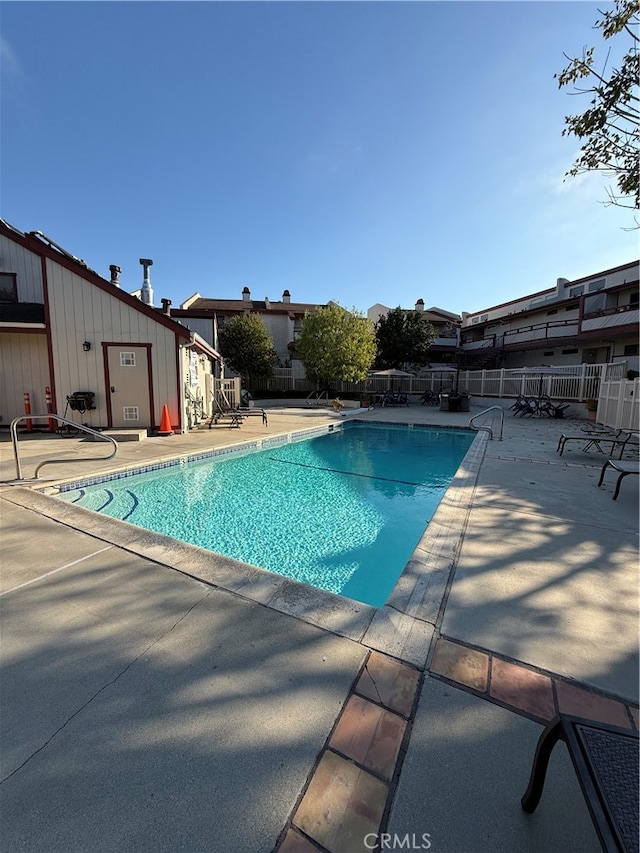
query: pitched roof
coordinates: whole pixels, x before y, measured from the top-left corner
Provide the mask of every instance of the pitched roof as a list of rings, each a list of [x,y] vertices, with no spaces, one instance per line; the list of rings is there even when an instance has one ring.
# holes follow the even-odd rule
[[[108,292],[110,296],[125,303],[130,307],[151,318],[170,329],[181,337],[191,339],[191,333],[189,329],[162,312],[159,308],[147,305],[100,276],[88,267],[85,262],[68,253],[52,241],[45,242],[38,236],[37,232],[24,233],[0,218],[0,233],[32,252],[40,256],[49,258],[104,291]]]
[[[303,314],[308,311],[314,311],[326,305],[318,304],[286,302],[269,300],[269,308],[264,300],[222,299],[216,299],[200,297],[189,303],[188,309],[178,309],[173,312],[179,316],[196,315],[200,312],[241,312],[245,311],[271,313],[288,313]]]

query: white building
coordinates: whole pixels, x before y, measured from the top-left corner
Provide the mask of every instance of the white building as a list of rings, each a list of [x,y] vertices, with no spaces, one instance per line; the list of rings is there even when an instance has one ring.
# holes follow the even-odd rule
[[[119,288],[119,267],[111,265],[111,280],[103,279],[82,261],[39,232],[24,233],[0,219],[0,416],[2,426],[8,426],[13,418],[25,414],[24,395],[28,393],[31,413],[47,413],[46,390],[50,390],[53,412],[64,416],[68,397],[79,391],[91,393],[94,407],[74,418],[94,428],[138,428],[153,431],[160,427],[163,407],[167,405],[172,429],[180,433],[193,424],[193,399],[204,400],[203,409],[208,408],[212,384],[209,378],[219,357],[211,345],[169,316],[167,299],[160,310]],[[150,260],[140,259],[145,262],[143,294],[152,301],[149,274]]]

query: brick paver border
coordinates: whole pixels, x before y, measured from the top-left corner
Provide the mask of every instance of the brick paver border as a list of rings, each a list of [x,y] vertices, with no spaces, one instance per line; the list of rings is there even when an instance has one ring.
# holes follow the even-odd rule
[[[376,837],[386,826],[409,740],[424,675],[421,671],[378,652],[371,650],[360,672],[274,850],[278,853],[355,853],[372,849]],[[428,673],[436,678],[544,725],[559,711],[638,730],[638,706],[563,678],[441,636],[436,643]]]

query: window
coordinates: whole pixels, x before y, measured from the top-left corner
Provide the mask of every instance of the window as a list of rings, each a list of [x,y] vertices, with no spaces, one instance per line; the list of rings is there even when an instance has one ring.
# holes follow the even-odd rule
[[[565,307],[565,311],[570,311],[577,310],[579,306],[577,302],[572,304]]]
[[[569,296],[572,297],[576,297],[581,296],[584,292],[584,286],[583,285],[569,289]]]
[[[564,349],[562,350],[562,354],[575,354],[579,352],[578,348],[572,348],[570,349]]]
[[[139,420],[139,407],[135,406],[124,406],[123,409],[123,420],[128,421]]]
[[[135,352],[129,351],[120,351],[120,367],[135,367],[136,363]]]
[[[639,344],[629,344],[624,346],[624,356],[635,356],[639,354]]]
[[[636,292],[632,292],[630,295],[629,301],[629,305],[636,305],[636,307],[639,303],[639,293],[637,290]]]
[[[554,309],[547,311],[547,316],[554,315],[558,313],[558,309]]]
[[[555,352],[554,350],[549,350],[551,351],[545,351],[543,352],[543,356],[553,356]]]
[[[14,273],[4,273],[0,273],[0,302],[5,303],[14,303],[18,301],[17,296],[17,275]]]
[[[605,285],[605,279],[601,279],[596,281],[589,284],[588,288],[588,292],[595,292],[604,289]]]

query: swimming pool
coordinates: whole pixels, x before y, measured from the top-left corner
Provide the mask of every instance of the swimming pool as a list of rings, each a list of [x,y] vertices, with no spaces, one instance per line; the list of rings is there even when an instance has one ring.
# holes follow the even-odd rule
[[[465,430],[353,423],[332,433],[290,443],[285,440],[256,452],[239,452],[64,491],[59,497],[102,513],[373,606],[383,606],[476,435]]]

